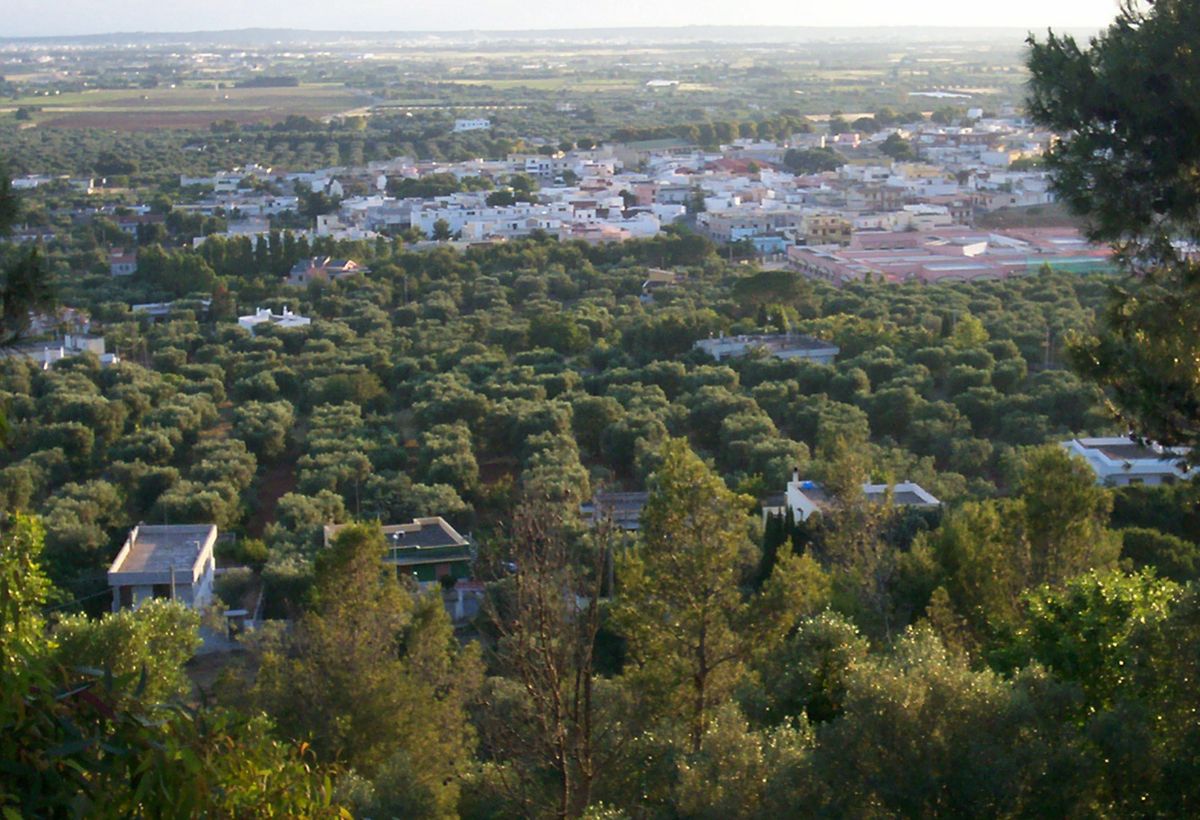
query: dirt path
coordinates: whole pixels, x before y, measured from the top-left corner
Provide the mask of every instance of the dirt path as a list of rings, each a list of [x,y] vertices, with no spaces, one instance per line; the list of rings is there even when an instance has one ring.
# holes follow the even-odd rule
[[[247,524],[247,535],[253,538],[261,538],[266,525],[274,520],[278,500],[283,495],[294,490],[297,484],[296,473],[296,464],[299,453],[289,452],[266,471],[259,481],[256,489],[257,497],[256,511]]]

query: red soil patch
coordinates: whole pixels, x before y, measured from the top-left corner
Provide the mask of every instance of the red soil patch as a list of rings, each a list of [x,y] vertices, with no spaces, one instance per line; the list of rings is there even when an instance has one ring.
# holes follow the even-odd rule
[[[261,538],[266,525],[274,520],[276,508],[279,500],[283,495],[293,491],[297,485],[296,470],[297,453],[290,453],[267,469],[258,482],[256,511],[247,524],[248,537]]]

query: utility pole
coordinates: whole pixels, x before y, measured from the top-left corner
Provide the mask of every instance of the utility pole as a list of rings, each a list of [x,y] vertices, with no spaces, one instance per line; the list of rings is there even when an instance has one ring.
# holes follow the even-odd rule
[[[171,563],[170,568],[170,600],[174,601],[176,598],[176,584],[175,567],[174,563]]]

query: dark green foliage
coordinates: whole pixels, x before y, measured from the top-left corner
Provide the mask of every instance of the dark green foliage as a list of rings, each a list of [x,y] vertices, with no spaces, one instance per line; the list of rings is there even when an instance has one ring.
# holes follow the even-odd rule
[[[26,333],[29,327],[30,312],[48,309],[54,304],[55,294],[50,271],[39,248],[17,251],[14,258],[6,259],[0,267],[0,348],[10,346]],[[20,204],[12,188],[7,166],[0,161],[0,239],[6,236],[20,217]]]
[[[195,615],[173,605],[153,605],[140,613],[125,613],[96,622],[71,618],[58,628],[61,644],[56,648],[46,640],[43,612],[51,588],[38,567],[43,530],[35,519],[18,517],[5,520],[0,532],[0,650],[7,661],[0,668],[0,752],[6,767],[0,798],[4,813],[16,816],[128,816],[132,815],[187,816],[210,812],[233,816],[280,812],[298,816],[343,817],[333,803],[332,785],[323,772],[313,771],[301,748],[272,739],[273,724],[264,718],[248,719],[225,710],[193,708],[171,698],[185,680],[181,664],[195,641]],[[147,652],[145,668],[133,657]]]
[[[1192,181],[1200,158],[1194,127],[1200,120],[1200,109],[1193,93],[1195,78],[1200,75],[1200,58],[1192,47],[1200,22],[1200,9],[1185,0],[1159,0],[1151,5],[1127,4],[1115,22],[1084,49],[1072,37],[1049,34],[1043,43],[1032,40],[1028,62],[1032,77],[1029,100],[1031,113],[1038,122],[1070,137],[1059,142],[1046,158],[1059,190],[1076,210],[1091,217],[1094,235],[1107,240],[1154,240],[1168,235],[1173,228],[1195,226],[1200,220],[1200,194]]]
[[[1195,542],[1200,536],[1200,486],[1193,482],[1156,485],[1130,485],[1114,489],[1113,497],[1112,527],[1120,529],[1132,527],[1153,529]]]
[[[911,143],[895,133],[891,133],[880,146],[879,150],[894,161],[908,161],[916,159],[916,153],[912,147]]]
[[[1122,538],[1122,557],[1132,562],[1135,567],[1150,567],[1163,577],[1184,583],[1200,578],[1200,548],[1195,543],[1153,529],[1129,528],[1120,531]]]
[[[784,158],[784,163],[789,169],[798,174],[812,174],[835,170],[845,163],[844,158],[832,149],[813,149],[807,150],[789,149]]]
[[[1081,373],[1108,389],[1116,411],[1141,434],[1166,444],[1200,443],[1200,380],[1194,367],[1200,271],[1179,249],[1200,237],[1200,191],[1195,184],[1200,152],[1195,135],[1200,116],[1194,82],[1200,71],[1194,37],[1200,23],[1200,10],[1188,0],[1161,0],[1152,4],[1125,4],[1115,22],[1084,49],[1072,38],[1049,35],[1044,42],[1030,41],[1030,109],[1036,121],[1069,136],[1058,142],[1046,159],[1058,190],[1074,211],[1087,218],[1093,237],[1118,244],[1125,251],[1124,260],[1129,277],[1113,290],[1104,320],[1093,335],[1077,341],[1072,358]]]

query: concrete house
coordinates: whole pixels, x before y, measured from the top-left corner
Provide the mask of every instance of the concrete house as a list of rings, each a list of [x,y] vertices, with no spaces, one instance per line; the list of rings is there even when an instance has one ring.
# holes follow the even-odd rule
[[[121,276],[128,276],[137,272],[137,257],[136,253],[114,252],[110,256],[110,275],[114,277]]]
[[[265,324],[286,328],[304,327],[312,323],[310,318],[296,314],[285,306],[280,313],[275,313],[268,308],[257,307],[254,314],[238,317],[238,325],[255,334],[257,328]]]
[[[1106,486],[1149,485],[1169,484],[1189,480],[1200,473],[1199,467],[1182,468],[1179,463],[1191,451],[1187,448],[1169,449],[1156,444],[1143,445],[1127,437],[1075,438],[1061,444],[1070,452],[1083,458],[1096,474],[1098,483]]]
[[[440,516],[416,518],[409,524],[382,525],[382,529],[387,545],[384,561],[395,566],[399,575],[409,577],[422,586],[439,582],[447,577],[457,580],[470,578],[471,544]],[[326,525],[324,529],[325,545],[329,545],[337,534],[346,525]]]
[[[106,575],[112,591],[112,608],[114,612],[124,608],[136,608],[150,598],[163,598],[175,600],[193,609],[202,609],[211,603],[215,566],[214,549],[218,532],[214,524],[162,525],[147,525],[143,523],[133,528]]]
[[[324,282],[355,274],[364,273],[368,270],[353,260],[340,260],[326,257],[314,257],[297,262],[290,271],[287,280],[288,284],[295,285],[305,285],[311,282]]]
[[[591,501],[580,505],[581,517],[589,527],[594,527],[604,520],[610,520],[615,528],[626,531],[640,531],[640,516],[648,500],[649,492],[597,492]]]
[[[821,364],[832,364],[840,351],[839,346],[814,338],[790,333],[786,334],[752,334],[711,338],[696,341],[693,346],[707,353],[719,362],[727,358],[744,356],[756,349],[762,349],[775,358],[785,359],[802,358]]]
[[[0,350],[0,359],[12,356],[18,356],[33,360],[42,370],[47,370],[54,364],[64,359],[87,353],[95,354],[101,365],[107,367],[120,361],[120,357],[115,353],[107,353],[104,337],[81,334],[66,334],[61,338],[43,342],[35,342]]]
[[[456,119],[453,129],[453,133],[459,133],[478,130],[486,130],[491,128],[491,123],[489,119],[485,118],[464,118],[462,119]]]
[[[814,514],[831,509],[836,502],[819,483],[809,480],[802,480],[794,471],[792,480],[788,483],[781,506],[764,506],[764,515],[784,515],[790,510],[795,521],[804,521]],[[861,487],[868,502],[883,504],[890,490],[893,504],[898,507],[935,508],[941,505],[941,501],[914,482],[901,482],[890,485],[866,483]]]

